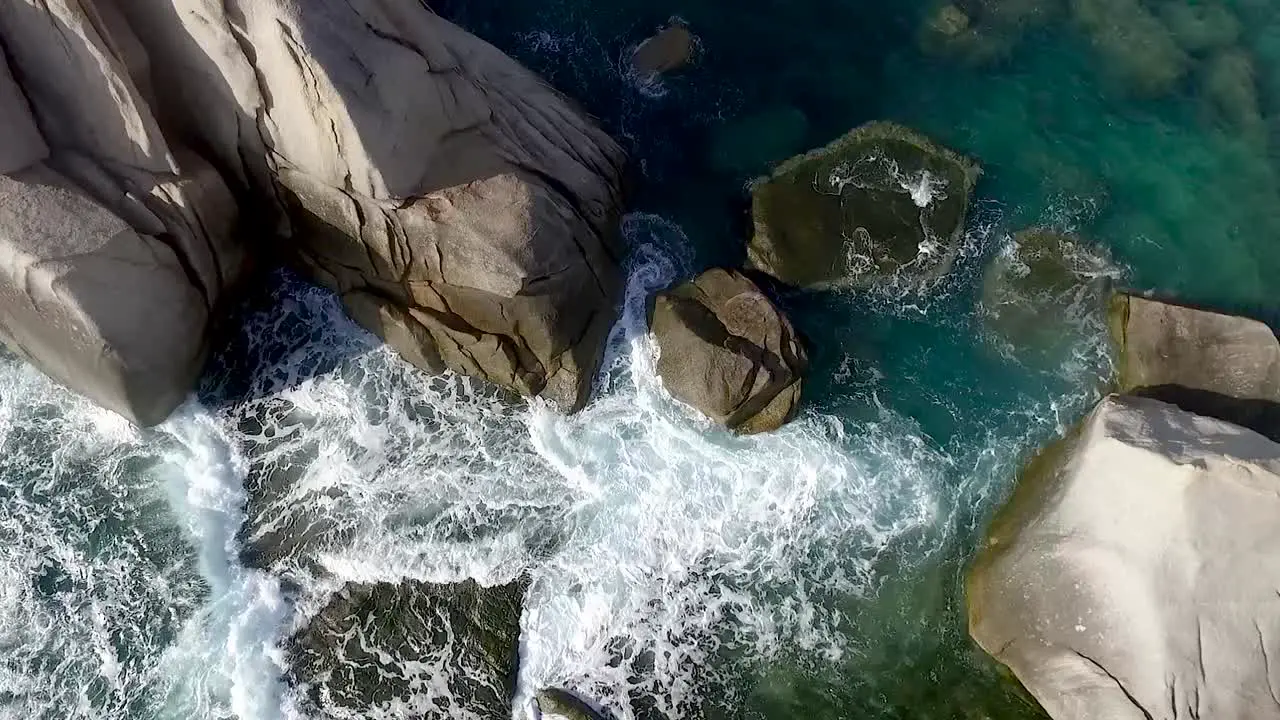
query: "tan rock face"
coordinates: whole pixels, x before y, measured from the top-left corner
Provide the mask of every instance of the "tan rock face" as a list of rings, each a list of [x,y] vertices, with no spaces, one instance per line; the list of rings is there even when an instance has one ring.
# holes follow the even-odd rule
[[[1258,321],[1119,293],[1111,300],[1110,317],[1111,332],[1117,348],[1117,380],[1120,391],[1146,395],[1179,405],[1189,411],[1243,425],[1274,439],[1280,439],[1280,342],[1268,326]]]
[[[0,340],[57,380],[104,406],[144,425],[160,422],[184,399],[203,366],[208,309],[200,292],[193,286],[173,249],[154,237],[139,233],[55,172],[39,165],[10,176],[0,176]]]
[[[1273,658],[1280,647],[1280,524],[1280,445],[1246,429],[1146,398],[1110,397],[1069,438],[1045,450],[1026,469],[1010,502],[995,520],[968,580],[970,632],[982,647],[1007,665],[1056,720],[1139,720],[1182,717],[1253,719],[1280,718]]]
[[[803,374],[807,368],[807,354],[789,321],[749,279],[734,270],[712,269],[691,281],[656,296],[650,313],[650,329],[660,350],[657,371],[669,393],[724,425],[745,434],[775,430],[793,416],[799,402]]]
[[[342,294],[359,319],[423,368],[452,368],[573,409],[584,404],[621,287],[616,240],[623,154],[613,141],[569,107],[563,98],[499,51],[423,9],[415,0],[360,0],[356,2],[231,2],[119,0],[124,13],[148,42],[157,90],[187,100],[175,103],[179,123],[212,144],[222,162],[278,203],[290,227],[290,244],[316,279]]]
[[[620,289],[616,236],[623,157],[619,148],[543,82],[498,51],[432,14],[417,0],[328,1],[222,0],[15,0],[0,7],[0,31],[12,64],[12,79],[0,72],[0,170],[10,174],[42,160],[141,236],[162,239],[210,315],[240,275],[247,250],[234,239],[235,216],[246,211],[256,225],[277,229],[285,252],[343,296],[355,316],[419,365],[473,374],[572,409],[584,403]]]

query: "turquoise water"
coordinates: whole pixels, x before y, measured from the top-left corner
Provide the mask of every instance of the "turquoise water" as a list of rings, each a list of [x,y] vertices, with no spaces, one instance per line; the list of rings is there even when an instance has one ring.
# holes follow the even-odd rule
[[[68,395],[10,357],[0,358],[0,541],[0,718],[308,718],[284,683],[280,642],[345,581],[530,581],[521,626],[520,719],[538,686],[562,685],[598,701],[620,718],[1041,718],[1038,710],[966,637],[962,572],[1025,456],[1084,414],[1104,388],[1110,367],[1095,287],[1099,279],[1280,320],[1280,4],[1270,0],[960,0],[955,4],[988,33],[949,51],[927,32],[939,6],[920,1],[754,0],[739,3],[572,0],[514,3],[445,0],[432,7],[528,63],[592,112],[633,154],[627,307],[610,343],[596,401],[574,418],[507,401],[475,382],[414,372],[345,319],[333,298],[282,274],[246,311],[241,328],[211,366],[201,395],[157,431],[140,432]],[[709,427],[668,398],[656,380],[642,318],[646,295],[710,265],[743,262],[747,181],[776,162],[874,118],[905,122],[982,161],[985,170],[955,272],[928,291],[821,293],[772,288],[809,343],[814,364],[801,417],[778,434],[744,440]],[[1074,232],[1084,261],[1077,300],[1045,317],[1069,341],[1035,349],[993,335],[979,301],[986,270],[1010,251],[1013,232],[1034,224]],[[654,85],[625,72],[628,49],[674,15],[684,19],[701,41],[696,64]],[[458,671],[448,654],[423,658],[405,673],[426,680]],[[422,682],[425,706],[447,707],[447,684]]]

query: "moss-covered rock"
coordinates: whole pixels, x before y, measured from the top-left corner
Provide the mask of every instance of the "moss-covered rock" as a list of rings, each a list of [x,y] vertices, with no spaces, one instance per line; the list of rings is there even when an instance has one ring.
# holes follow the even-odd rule
[[[1076,340],[1067,330],[1071,320],[1082,314],[1101,310],[1109,273],[1109,265],[1105,257],[1076,238],[1049,230],[1036,228],[1018,232],[986,270],[982,284],[981,307],[985,327],[999,341],[1012,347],[1020,357],[1035,360],[1061,358]]]
[[[771,176],[757,180],[752,186],[754,234],[747,249],[751,265],[788,283],[804,287],[870,286],[888,279],[934,279],[948,272],[958,252],[971,193],[981,172],[976,163],[912,130],[892,123],[878,122],[859,127],[829,145],[784,162]]]
[[[692,280],[655,296],[650,312],[650,328],[659,350],[657,371],[668,391],[676,398],[731,429],[746,434],[775,430],[794,415],[800,399],[803,375],[807,368],[807,355],[790,322],[753,282],[734,270],[712,269]]]
[[[464,708],[472,717],[510,717],[518,663],[519,622],[525,586],[521,583],[489,588],[470,581],[443,586],[413,581],[401,583],[349,584],[342,588],[292,640],[290,681],[304,688],[312,709],[326,717],[394,711],[399,718],[458,717]]]

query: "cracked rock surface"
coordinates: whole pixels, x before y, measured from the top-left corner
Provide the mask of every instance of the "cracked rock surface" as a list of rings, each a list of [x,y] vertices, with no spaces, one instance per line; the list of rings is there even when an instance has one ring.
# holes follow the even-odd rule
[[[1180,718],[1280,718],[1280,524],[1280,446],[1250,430],[1149,398],[1107,397],[1071,435],[1046,449],[1026,467],[1012,498],[995,520],[968,580],[969,631],[982,647],[1008,666],[1051,716],[1059,720]]]
[[[799,402],[803,375],[807,367],[807,354],[790,322],[750,279],[734,270],[710,269],[691,281],[656,295],[650,311],[650,329],[659,349],[657,370],[665,387],[673,396],[729,428],[746,434],[775,430],[793,417]]]
[[[13,0],[0,6],[0,34],[6,47],[0,73],[0,172],[7,176],[6,194],[23,194],[25,203],[54,202],[49,183],[119,220],[140,246],[165,248],[149,270],[138,266],[129,291],[142,297],[195,294],[189,312],[136,316],[151,341],[109,334],[119,310],[75,285],[36,299],[25,297],[25,266],[121,239],[81,237],[74,250],[17,237],[18,218],[0,225],[1,252],[25,258],[0,270],[7,307],[2,331],[8,343],[68,385],[143,424],[158,422],[192,385],[205,353],[206,329],[243,273],[247,257],[285,257],[340,294],[352,314],[412,362],[430,370],[455,369],[574,410],[585,402],[620,290],[617,231],[623,154],[616,144],[545,83],[491,46],[434,15],[417,0],[100,0]],[[116,378],[169,362],[172,366],[145,398],[119,390]],[[31,341],[32,325],[56,317],[71,318],[60,332],[92,341]],[[248,243],[236,229],[239,217],[268,239]],[[37,235],[57,229],[53,221],[36,227]],[[182,361],[164,359],[180,344]],[[110,277],[95,274],[97,286],[112,285]]]

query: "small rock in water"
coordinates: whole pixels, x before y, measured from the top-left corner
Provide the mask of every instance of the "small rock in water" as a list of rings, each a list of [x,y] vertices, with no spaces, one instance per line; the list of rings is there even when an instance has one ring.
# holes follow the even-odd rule
[[[775,430],[794,416],[800,397],[803,374],[807,368],[807,355],[789,321],[752,281],[734,270],[712,269],[691,281],[657,295],[650,312],[650,329],[659,347],[658,373],[668,391],[676,398],[692,406],[723,425],[745,434]]]
[[[999,340],[1011,346],[1022,359],[1060,361],[1077,339],[1068,330],[1068,323],[1074,314],[1101,310],[1109,272],[1106,257],[1093,252],[1077,239],[1050,230],[1030,229],[1016,233],[1010,246],[991,263],[983,277],[981,304],[986,328]]]
[[[947,274],[959,251],[969,200],[980,173],[978,164],[903,126],[881,122],[862,126],[825,147],[781,163],[772,176],[755,181],[752,189],[754,235],[747,249],[751,265],[789,283],[806,287],[865,286],[905,279],[927,282]]]
[[[672,71],[685,66],[691,61],[696,47],[696,38],[683,23],[674,22],[642,42],[632,53],[631,64],[639,74],[652,76]]]
[[[569,692],[558,688],[547,688],[537,692],[535,699],[539,712],[544,720],[613,720],[591,707],[588,703]]]

